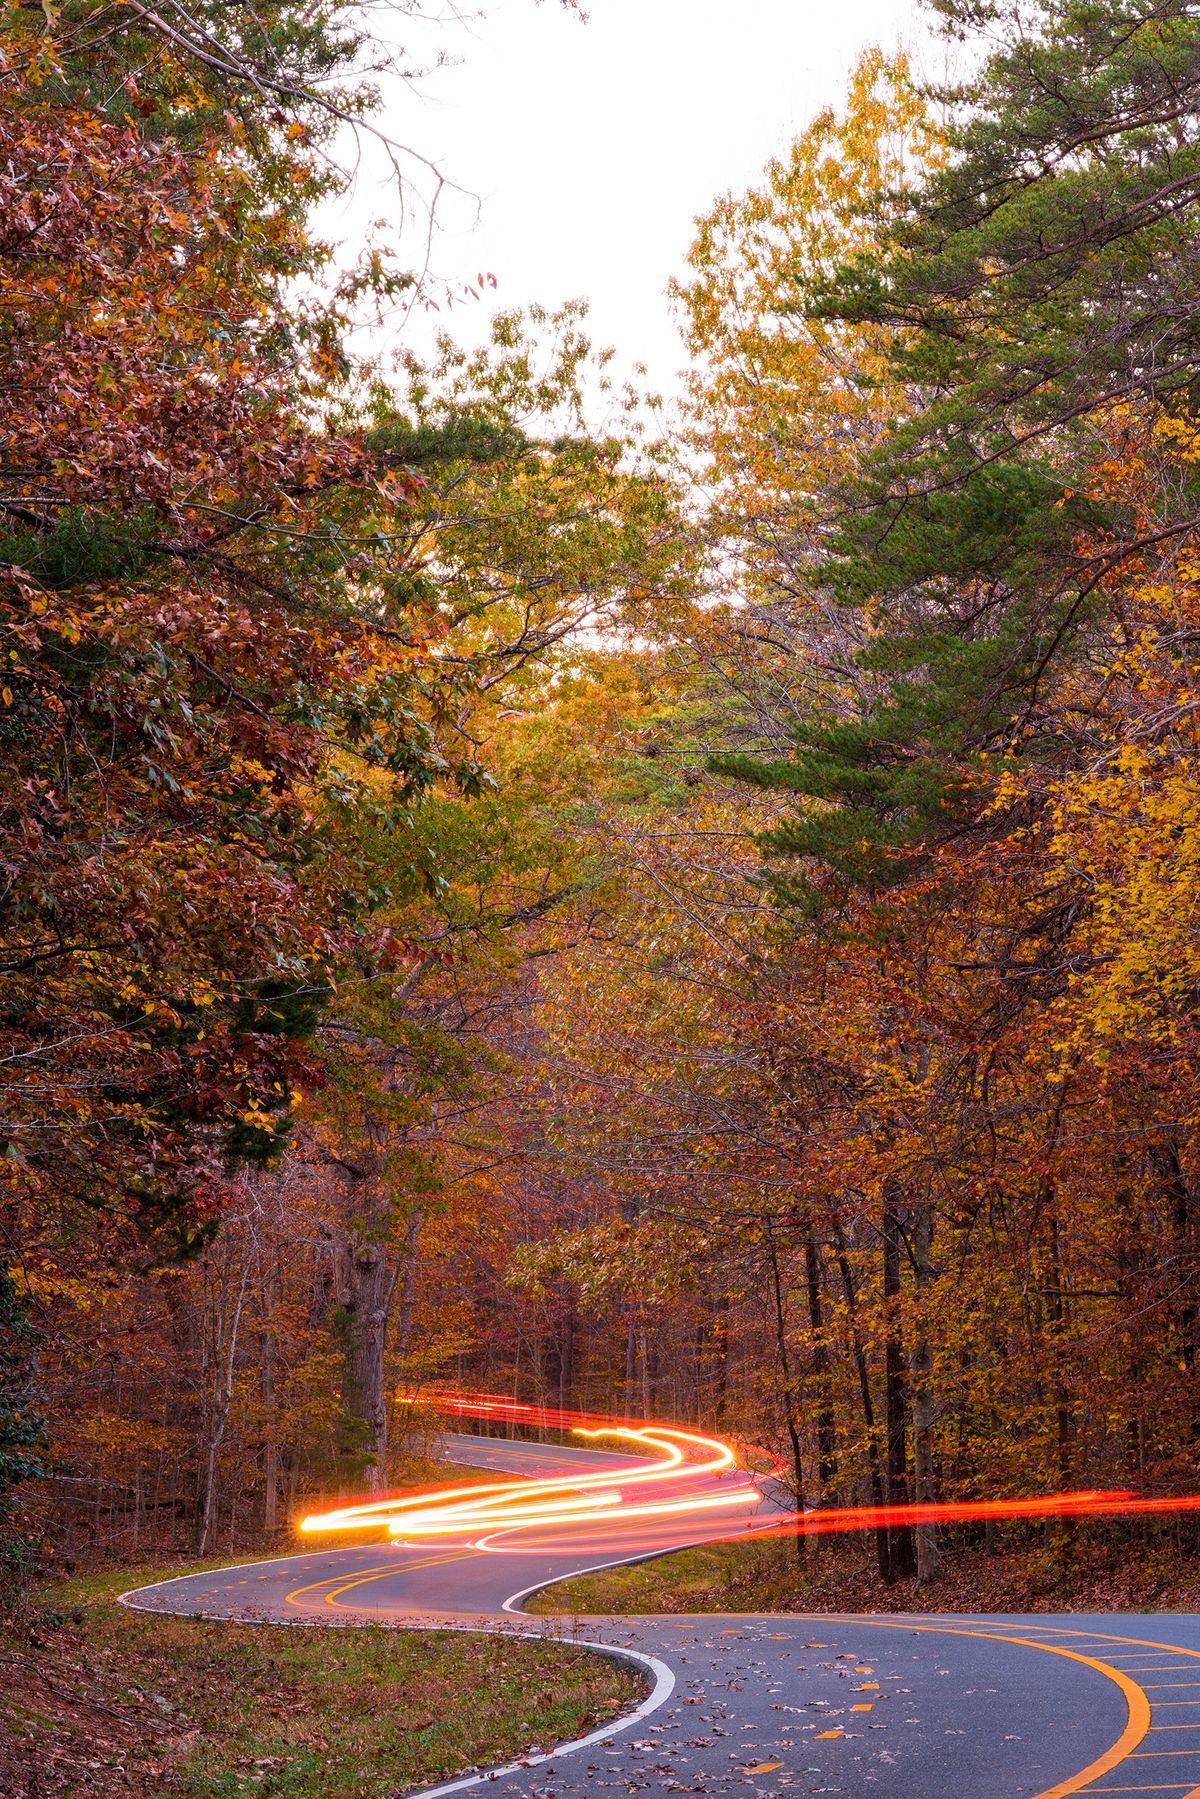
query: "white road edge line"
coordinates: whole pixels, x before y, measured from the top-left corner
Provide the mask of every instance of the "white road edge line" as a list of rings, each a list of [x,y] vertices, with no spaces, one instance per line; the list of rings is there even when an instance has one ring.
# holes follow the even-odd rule
[[[669,1666],[659,1659],[633,1650],[568,1638],[543,1636],[532,1633],[519,1633],[540,1642],[558,1642],[592,1651],[616,1660],[641,1666],[654,1674],[654,1685],[649,1695],[635,1710],[582,1737],[562,1744],[547,1752],[536,1754],[437,1786],[414,1790],[409,1799],[435,1799],[507,1777],[581,1751],[630,1728],[665,1704],[675,1690],[676,1676]]]
[[[629,1567],[664,1558],[690,1548],[703,1546],[709,1538],[679,1544],[672,1547],[583,1567],[530,1585],[509,1596],[502,1604],[501,1611],[516,1615],[525,1615],[521,1602],[536,1594],[573,1579],[618,1567]]]
[[[555,1642],[582,1649],[649,1671],[655,1679],[650,1694],[633,1710],[582,1737],[512,1763],[495,1766],[435,1787],[414,1789],[409,1799],[432,1799],[494,1781],[584,1749],[632,1727],[668,1702],[677,1684],[674,1671],[661,1659],[627,1648],[529,1630],[505,1633],[538,1643]],[[326,1619],[251,1618],[232,1619],[226,1614],[171,1610],[137,1603],[138,1595],[158,1588],[199,1577],[187,1574],[132,1589],[117,1596],[120,1604],[144,1613],[197,1617],[207,1621],[328,1628]],[[487,1627],[410,1623],[391,1627],[403,1629],[461,1629],[488,1635]],[[544,1582],[518,1592],[503,1602],[502,1612],[517,1616],[517,1601],[553,1582]],[[629,1563],[613,1562],[575,1571],[567,1578]],[[266,1565],[261,1562],[246,1562],[211,1571],[216,1573]],[[309,1555],[272,1560],[310,1560]]]
[[[553,1749],[503,1766],[495,1766],[441,1785],[413,1790],[408,1799],[434,1799],[494,1781],[580,1751],[628,1729],[663,1706],[672,1696],[677,1683],[674,1671],[661,1659],[627,1648],[532,1631],[511,1633],[536,1642],[560,1642],[649,1670],[655,1679],[650,1693],[637,1708],[582,1737],[557,1746]],[[617,1567],[633,1565],[665,1556],[696,1545],[685,1543],[638,1556],[626,1557],[577,1569],[519,1590],[502,1602],[501,1613],[521,1617],[520,1602],[538,1592],[571,1579]],[[202,1577],[194,1572],[147,1584],[118,1595],[118,1603],[140,1612],[164,1614],[164,1608],[137,1604],[138,1595],[163,1587]],[[168,1612],[164,1615],[192,1616],[211,1621],[276,1624],[291,1626],[309,1624],[308,1619],[230,1618],[226,1615],[191,1612]],[[275,1565],[282,1561],[310,1561],[316,1558],[312,1553],[240,1563],[208,1571],[215,1573]],[[447,1625],[413,1623],[392,1628],[445,1629]],[[452,1626],[448,1628],[473,1629],[487,1635],[486,1626]],[[326,1619],[310,1621],[316,1627],[329,1627]]]

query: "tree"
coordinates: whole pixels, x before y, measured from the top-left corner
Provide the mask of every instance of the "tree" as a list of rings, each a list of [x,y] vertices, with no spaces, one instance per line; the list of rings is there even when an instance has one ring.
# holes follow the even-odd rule
[[[15,1580],[24,1570],[27,1560],[21,1544],[8,1530],[13,1490],[45,1472],[46,1432],[36,1393],[33,1334],[29,1327],[26,1304],[8,1271],[0,1269],[0,1605]]]
[[[825,576],[840,595],[879,605],[883,632],[858,660],[886,677],[872,706],[852,722],[809,733],[791,775],[799,791],[839,803],[825,839],[835,859],[847,860],[847,837],[889,845],[925,840],[969,818],[987,784],[986,753],[1054,753],[1045,702],[1059,669],[1107,605],[1109,572],[1195,531],[1196,485],[1187,468],[1149,520],[1112,495],[1098,508],[1087,480],[1121,419],[1149,404],[1185,418],[1192,407],[1200,350],[1194,288],[1200,23],[1189,0],[1126,0],[1103,6],[1057,0],[1036,7],[944,0],[937,7],[951,33],[994,32],[996,46],[965,85],[937,96],[948,106],[947,160],[918,183],[889,195],[880,242],[807,279],[805,302],[813,319],[884,332],[887,388],[908,395],[895,423],[840,490],[840,535]]]
[[[499,315],[488,348],[467,356],[444,338],[431,368],[410,359],[403,391],[379,396],[382,416],[372,438],[420,468],[424,482],[401,553],[407,582],[427,599],[442,627],[441,658],[469,671],[452,728],[479,761],[480,788],[465,795],[449,780],[432,786],[417,806],[373,808],[357,791],[335,814],[351,863],[364,857],[376,871],[370,927],[359,943],[353,975],[320,1030],[328,1080],[305,1156],[334,1170],[339,1202],[330,1206],[327,1224],[339,1330],[346,1352],[348,1428],[366,1439],[369,1480],[387,1483],[387,1368],[416,1347],[407,1328],[396,1346],[391,1321],[397,1299],[410,1311],[419,1241],[431,1208],[442,1208],[448,1141],[498,1085],[496,1043],[510,1013],[523,1004],[523,964],[553,916],[580,884],[567,843],[550,827],[537,791],[514,792],[505,759],[505,717],[544,704],[575,656],[580,635],[605,631],[677,583],[680,554],[671,491],[652,467],[636,467],[618,440],[597,440],[586,433],[582,392],[585,377],[602,389],[607,357],[594,354],[578,307],[555,314]]]
[[[140,27],[100,32],[91,9],[57,33],[20,10],[8,22],[0,233],[0,358],[7,395],[3,622],[8,672],[0,698],[4,753],[4,1121],[9,1189],[43,1218],[99,1209],[186,1246],[221,1210],[227,1156],[271,1154],[306,1066],[302,1043],[352,932],[360,875],[328,865],[316,795],[323,786],[390,780],[399,804],[446,764],[432,749],[438,717],[463,676],[436,663],[437,625],[385,568],[418,481],[332,417],[350,367],[339,344],[349,293],[299,306],[294,283],[318,274],[326,253],[309,235],[305,215],[330,183],[316,154],[325,110],[304,85],[312,69],[343,67],[352,47],[333,32],[339,8],[305,17],[278,5],[268,26],[299,58],[288,112],[267,118],[251,110],[255,25],[229,68],[139,12]]]

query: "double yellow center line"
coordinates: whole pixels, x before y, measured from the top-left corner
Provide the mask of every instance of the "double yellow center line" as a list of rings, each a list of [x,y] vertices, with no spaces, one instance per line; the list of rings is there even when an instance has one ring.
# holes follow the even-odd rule
[[[440,1556],[424,1556],[410,1561],[394,1560],[381,1566],[358,1571],[353,1579],[344,1582],[340,1575],[329,1576],[324,1579],[296,1589],[285,1596],[285,1603],[300,1606],[305,1603],[305,1596],[318,1593],[324,1588],[332,1588],[323,1595],[323,1604],[335,1606],[341,1595],[357,1587],[375,1582],[399,1573],[440,1566],[478,1556],[480,1552],[474,1549],[467,1549]]]

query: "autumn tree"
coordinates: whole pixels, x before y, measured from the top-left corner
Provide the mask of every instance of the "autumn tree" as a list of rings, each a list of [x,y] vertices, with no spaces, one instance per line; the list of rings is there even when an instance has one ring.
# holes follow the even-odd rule
[[[473,694],[495,691],[589,616],[618,583],[639,534],[609,451],[580,441],[534,443],[503,394],[466,400],[410,371],[405,401],[345,348],[362,303],[388,300],[412,280],[378,251],[343,276],[310,226],[311,211],[346,179],[330,152],[344,126],[374,130],[359,33],[348,8],[277,5],[242,15],[207,7],[172,22],[141,8],[115,18],[89,5],[62,19],[13,13],[3,43],[5,174],[0,198],[4,376],[10,401],[5,438],[5,874],[4,897],[6,1229],[34,1261],[95,1230],[110,1264],[196,1251],[236,1199],[237,1165],[278,1159],[300,1094],[325,1080],[313,1030],[345,966],[384,970],[406,961],[395,911],[444,889],[436,834],[413,827],[424,795],[482,792],[486,779],[470,724]]]
[[[705,220],[682,301],[700,363],[688,404],[688,470],[706,477],[713,585],[696,618],[663,631],[652,725],[617,729],[610,768],[589,780],[618,876],[610,926],[545,993],[561,1020],[550,1099],[561,1153],[606,1172],[622,1199],[607,1234],[568,1229],[529,1263],[591,1281],[598,1258],[617,1269],[627,1213],[648,1268],[666,1257],[680,1217],[723,1239],[741,1314],[739,1358],[760,1372],[800,1490],[899,1498],[992,1489],[1180,1478],[1192,1393],[1166,1371],[1194,1367],[1194,1154],[1188,1012],[1192,662],[1187,608],[1194,431],[1184,396],[1185,330],[1170,338],[1174,372],[1163,385],[1136,346],[1141,313],[1115,271],[1144,256],[1150,319],[1173,275],[1163,245],[1192,231],[1185,155],[1191,20],[1178,6],[1129,16],[1047,7],[1039,35],[1006,38],[940,139],[928,131],[888,161],[889,133],[923,119],[922,104],[875,60],[856,77],[846,120],[822,119],[760,188]],[[879,1533],[881,1574],[937,1573],[938,1544]],[[627,777],[636,744],[682,782],[663,806]],[[1129,212],[1107,262],[1103,159]],[[979,174],[1001,141],[1014,173],[998,199]],[[1092,232],[1089,253],[1057,258],[1058,229]],[[724,847],[755,832],[768,858],[759,868]],[[1154,199],[1179,173],[1179,214]],[[922,281],[938,302],[892,303]],[[975,254],[976,288],[950,286]],[[1035,360],[1045,388],[1019,387]],[[1061,125],[1062,157],[1042,150]]]
[[[295,90],[269,120],[251,109],[253,50],[237,48],[235,66],[150,24],[106,33],[90,13],[59,31],[21,11],[9,20],[5,67],[4,309],[7,679],[0,722],[5,734],[5,1111],[9,1185],[46,1219],[81,1207],[186,1240],[220,1209],[225,1157],[269,1151],[304,1063],[299,1047],[352,921],[358,877],[322,858],[316,793],[339,750],[339,782],[389,778],[398,794],[418,791],[431,772],[432,721],[450,677],[432,663],[437,626],[363,546],[391,538],[416,478],[371,453],[361,431],[329,429],[328,412],[346,365],[339,343],[347,296],[299,308],[289,296],[326,258],[305,217],[330,182],[317,150],[331,120],[308,84],[309,64],[337,66],[336,11],[304,26],[284,6],[269,13],[281,40],[297,25]]]
[[[607,358],[593,350],[577,307],[553,315],[499,316],[488,349],[467,356],[444,339],[429,368],[410,360],[403,392],[379,397],[384,414],[371,436],[421,470],[423,484],[401,552],[406,581],[427,599],[443,630],[441,658],[468,672],[450,737],[470,747],[481,774],[477,792],[444,778],[408,809],[372,805],[357,791],[337,807],[336,826],[377,871],[369,929],[360,940],[354,970],[320,1030],[328,1081],[305,1153],[342,1187],[327,1221],[339,1323],[346,1347],[348,1414],[366,1434],[370,1479],[385,1485],[390,1401],[385,1371],[407,1355],[423,1220],[439,1205],[458,1130],[501,1079],[495,1051],[507,1017],[524,1003],[523,965],[544,926],[580,886],[571,844],[552,828],[549,796],[514,789],[503,741],[509,720],[541,705],[570,666],[581,633],[601,633],[679,585],[681,552],[673,494],[653,468],[634,468],[622,443],[588,434],[583,407],[584,379],[602,393]],[[393,1336],[394,1306],[406,1321]]]

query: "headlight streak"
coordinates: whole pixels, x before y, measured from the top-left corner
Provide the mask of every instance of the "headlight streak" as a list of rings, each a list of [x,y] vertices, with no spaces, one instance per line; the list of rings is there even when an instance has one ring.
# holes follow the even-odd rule
[[[739,1472],[728,1490],[689,1492],[686,1488],[736,1469],[735,1450],[720,1440],[666,1426],[602,1425],[571,1425],[572,1434],[593,1439],[617,1439],[660,1454],[660,1462],[635,1461],[607,1471],[442,1488],[429,1493],[354,1505],[306,1517],[299,1528],[306,1533],[384,1527],[392,1537],[409,1541],[484,1531],[489,1537],[535,1526],[576,1525],[759,1505],[762,1496],[751,1478]],[[628,1500],[624,1489],[660,1486],[663,1482],[685,1490],[649,1501]],[[484,1415],[478,1405],[470,1406],[471,1415]],[[688,1451],[697,1459],[684,1461]]]
[[[1016,1498],[855,1507],[797,1512],[774,1507],[752,1517],[766,1503],[760,1483],[785,1471],[778,1458],[767,1455],[768,1473],[756,1476],[739,1467],[735,1448],[719,1439],[666,1424],[632,1424],[485,1395],[448,1394],[409,1400],[448,1415],[566,1431],[577,1437],[619,1441],[642,1453],[613,1469],[438,1487],[428,1492],[357,1503],[304,1517],[299,1529],[306,1534],[383,1529],[395,1542],[416,1546],[447,1538],[487,1553],[565,1553],[584,1548],[635,1554],[695,1541],[832,1534],[907,1525],[964,1523],[993,1519],[1147,1515],[1200,1510],[1200,1496],[1148,1498],[1128,1490],[1069,1492]],[[648,1451],[659,1460],[640,1459]]]

